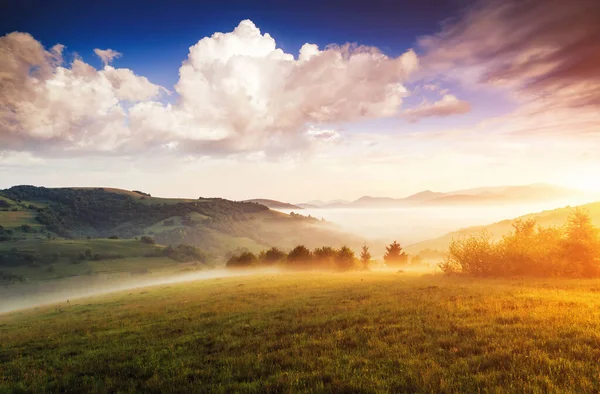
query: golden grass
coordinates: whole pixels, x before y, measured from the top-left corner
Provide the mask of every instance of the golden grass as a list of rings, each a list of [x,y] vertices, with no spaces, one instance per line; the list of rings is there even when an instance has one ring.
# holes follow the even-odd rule
[[[139,289],[79,301],[0,316],[0,392],[36,391],[115,392],[499,392],[596,392],[600,384],[600,280],[517,279],[485,280],[395,273],[365,272],[345,274],[314,273],[262,275],[217,279]]]

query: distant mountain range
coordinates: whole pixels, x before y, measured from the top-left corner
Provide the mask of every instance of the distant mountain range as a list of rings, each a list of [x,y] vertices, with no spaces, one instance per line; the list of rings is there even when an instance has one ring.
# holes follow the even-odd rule
[[[427,190],[402,198],[364,196],[354,201],[337,200],[331,201],[310,201],[306,203],[293,204],[297,207],[307,209],[356,208],[388,208],[414,206],[454,206],[477,205],[500,205],[539,202],[564,201],[574,198],[582,198],[581,191],[553,185],[540,183],[536,184],[517,186],[483,187],[446,192],[438,192]],[[281,205],[287,203],[276,202]],[[289,209],[294,209],[292,205]]]

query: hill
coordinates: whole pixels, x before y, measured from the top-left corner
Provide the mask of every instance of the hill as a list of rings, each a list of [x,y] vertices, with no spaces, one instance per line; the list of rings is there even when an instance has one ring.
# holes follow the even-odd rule
[[[287,210],[291,209],[302,210],[303,208],[299,206],[287,203],[274,200],[266,199],[249,199],[251,200],[246,200],[243,202],[248,202],[260,204],[265,206],[271,209],[283,209]]]
[[[283,274],[272,273],[212,279],[134,289],[0,315],[0,392],[225,392],[280,393],[311,392],[342,393],[450,393],[597,392],[598,383],[598,349],[600,326],[600,280],[494,280],[373,272],[330,274],[315,273]]]
[[[497,240],[512,230],[512,224],[518,219],[526,220],[529,219],[535,219],[538,224],[544,227],[559,226],[563,225],[574,208],[567,205],[567,207],[530,214],[511,219],[509,219],[487,225],[470,227],[451,232],[440,237],[410,245],[406,247],[407,252],[415,254],[425,250],[442,252],[449,246],[453,238],[466,237],[485,230],[492,234],[494,240]],[[600,225],[600,202],[597,202],[578,206],[583,209],[588,210],[595,225]]]
[[[4,207],[0,209],[0,225],[11,235],[4,235],[4,244],[19,248],[21,241],[33,240],[105,238],[113,237],[131,239],[147,236],[164,245],[186,244],[195,246],[210,254],[220,258],[235,249],[244,248],[256,252],[270,245],[288,249],[302,242],[311,247],[327,244],[336,245],[353,242],[358,245],[359,241],[337,230],[333,225],[301,215],[288,215],[274,211],[262,205],[249,202],[236,202],[218,198],[180,199],[165,199],[153,197],[145,193],[103,188],[49,188],[30,186],[16,186],[0,192]]]

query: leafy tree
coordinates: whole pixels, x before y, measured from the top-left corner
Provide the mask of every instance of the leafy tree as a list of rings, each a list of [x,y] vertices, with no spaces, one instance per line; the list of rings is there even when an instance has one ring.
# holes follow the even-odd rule
[[[199,262],[206,263],[208,260],[208,258],[204,252],[199,249],[195,247],[190,245],[181,244],[176,247],[170,245],[161,251],[163,255],[172,259],[179,262]]]
[[[146,236],[142,236],[140,239],[141,242],[147,244],[152,244],[152,245],[156,244],[156,242],[152,237]]]
[[[324,246],[319,248],[314,249],[313,254],[313,259],[315,264],[322,268],[330,269],[334,267],[336,255],[337,255],[337,251],[333,248],[328,246]]]
[[[356,258],[354,253],[351,249],[346,246],[342,246],[337,252],[336,255],[335,262],[338,269],[345,271],[352,269],[354,267]]]
[[[403,250],[400,244],[395,240],[393,243],[386,247],[386,252],[384,256],[384,260],[387,266],[398,266],[405,265],[408,260],[408,256]]]
[[[369,247],[365,244],[362,248],[360,256],[360,260],[362,267],[364,270],[368,270],[370,265],[372,256],[371,255],[369,251]]]
[[[417,266],[418,265],[422,265],[423,263],[423,259],[421,255],[419,254],[415,255],[410,258],[410,264],[413,265]]]
[[[310,266],[313,257],[311,251],[303,245],[297,245],[288,255],[287,260],[290,265],[303,266],[305,267]]]
[[[253,253],[249,252],[244,252],[237,256],[233,256],[226,262],[226,267],[231,268],[249,268],[255,266],[257,262],[257,258]]]
[[[286,259],[286,253],[275,247],[273,247],[265,251],[262,251],[259,257],[259,260],[266,265],[272,265],[278,263]]]
[[[497,272],[496,266],[498,259],[498,254],[496,245],[491,240],[491,234],[484,230],[476,235],[463,239],[453,239],[448,249],[446,257],[439,266],[445,273],[463,273],[476,276],[486,276]]]
[[[568,218],[565,228],[564,252],[565,260],[569,263],[568,271],[575,276],[594,276],[600,274],[600,246],[599,229],[592,224],[591,218],[588,211],[577,209],[572,212]]]

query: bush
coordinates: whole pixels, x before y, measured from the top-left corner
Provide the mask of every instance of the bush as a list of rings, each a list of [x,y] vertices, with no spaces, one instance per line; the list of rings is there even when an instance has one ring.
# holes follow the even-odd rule
[[[491,234],[483,231],[478,234],[465,239],[453,240],[450,245],[445,260],[440,264],[440,268],[447,273],[464,273],[477,276],[484,276],[492,273],[496,267],[498,256],[496,245],[491,240]]]
[[[117,240],[120,238],[116,235],[112,235],[107,238],[113,240]],[[89,240],[89,237],[88,238]]]
[[[286,253],[275,247],[273,247],[265,251],[262,251],[259,256],[259,259],[262,264],[270,266],[281,262],[285,260],[287,256]]]
[[[337,256],[337,252],[334,248],[327,246],[322,246],[324,247],[316,248],[313,252],[313,256],[314,264],[319,267],[325,269],[333,269],[335,266],[335,260]]]
[[[288,255],[287,260],[288,264],[298,267],[310,267],[312,262],[312,254],[310,250],[303,245],[297,245]]]
[[[476,276],[550,276],[573,277],[593,277],[600,276],[600,239],[599,230],[592,223],[588,213],[580,210],[576,210],[571,213],[566,224],[561,228],[540,228],[534,220],[515,221],[512,232],[496,242],[491,241],[491,234],[485,232],[463,239],[453,240],[448,249],[445,259],[439,266],[445,273],[459,273]]]
[[[206,255],[199,249],[193,246],[180,244],[176,247],[173,247],[170,245],[162,251],[162,255],[163,255],[179,262],[199,262],[206,263],[208,259]]]
[[[354,252],[346,246],[342,246],[336,253],[335,262],[338,269],[342,271],[346,271],[354,268],[356,260]]]
[[[156,242],[152,237],[146,236],[142,236],[140,239],[141,242],[146,244],[150,244],[152,245],[156,244]]]
[[[253,253],[249,252],[243,252],[241,255],[233,256],[227,261],[226,266],[228,268],[250,268],[255,266],[257,262],[257,258]]]

